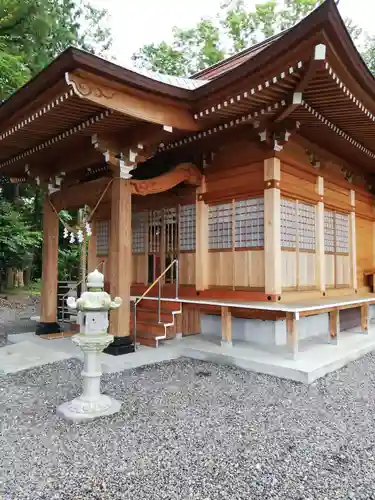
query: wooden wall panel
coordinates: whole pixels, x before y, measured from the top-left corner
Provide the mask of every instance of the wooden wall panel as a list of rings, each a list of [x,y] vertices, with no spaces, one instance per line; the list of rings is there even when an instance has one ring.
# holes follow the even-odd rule
[[[350,257],[346,255],[335,255],[336,267],[336,286],[350,286]]]
[[[316,202],[320,199],[315,190],[316,182],[316,177],[309,175],[302,177],[298,169],[282,162],[281,167],[281,176],[280,187],[282,195],[303,201],[305,200],[313,202]]]
[[[195,252],[184,252],[180,253],[179,260],[179,279],[181,285],[195,285],[196,256]]]
[[[329,208],[340,209],[346,211],[351,211],[351,207],[349,199],[349,190],[343,187],[337,185],[330,182],[324,182],[324,204]]]
[[[282,251],[281,254],[282,276],[282,288],[286,289],[289,288],[295,288],[297,285],[297,274],[296,255],[296,251]]]
[[[316,275],[315,277],[316,270],[316,257],[315,253],[299,252],[299,260],[298,271],[299,275],[298,284],[299,287],[315,287],[316,283]]]
[[[357,274],[358,286],[359,288],[365,286],[365,282],[363,273],[365,270],[372,269],[373,265],[373,225],[372,221],[365,219],[356,216],[356,230],[357,252]]]
[[[223,252],[218,252],[209,252],[208,259],[208,267],[209,273],[208,280],[209,286],[233,286],[233,256],[231,251]]]
[[[132,254],[132,283],[147,283],[147,254]]]
[[[326,259],[325,268],[325,282],[327,287],[333,287],[335,284],[335,256],[332,254],[325,254],[325,261]]]
[[[258,251],[238,251],[234,252],[234,284],[235,288],[242,288],[246,287],[259,288],[263,288],[265,284],[264,259],[264,253],[263,249]]]

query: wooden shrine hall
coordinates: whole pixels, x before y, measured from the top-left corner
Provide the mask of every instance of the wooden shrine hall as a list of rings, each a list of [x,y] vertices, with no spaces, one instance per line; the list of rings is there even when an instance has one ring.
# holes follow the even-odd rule
[[[325,332],[333,340],[339,331],[357,324],[365,332],[375,299],[372,288],[375,271],[375,81],[356,50],[333,1],[327,0],[297,25],[188,78],[127,69],[71,47],[0,107],[0,173],[16,182],[36,183],[45,189],[44,215],[43,280],[39,333],[57,332],[57,279],[59,211],[87,206],[94,209],[88,255],[88,270],[102,269],[110,294],[123,298],[123,307],[111,313],[110,330],[116,339],[108,351],[118,355],[132,350],[135,330],[140,344],[157,345],[160,340],[199,333],[210,329],[218,315],[223,344],[239,339],[272,344],[289,343],[296,353],[299,337]],[[137,304],[136,318],[131,313],[133,304]],[[282,333],[274,325],[284,325]],[[232,318],[240,319],[233,328]]]

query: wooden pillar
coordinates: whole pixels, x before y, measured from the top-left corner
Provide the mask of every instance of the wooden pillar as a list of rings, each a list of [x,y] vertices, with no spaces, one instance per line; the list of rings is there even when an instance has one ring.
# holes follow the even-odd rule
[[[299,313],[286,313],[287,340],[288,346],[292,355],[293,359],[296,359],[298,354],[298,327],[297,323],[299,319]]]
[[[206,192],[206,184],[205,179],[203,176],[201,186],[197,189],[196,212],[196,270],[195,268],[196,276],[196,290],[201,291],[208,289],[208,261],[209,257],[208,250],[208,205],[202,200],[200,200],[200,195]]]
[[[88,273],[93,272],[99,263],[98,261],[97,263],[97,225],[96,220],[92,220],[90,224],[92,233],[90,237],[89,236],[88,247]],[[103,272],[101,268],[98,271]]]
[[[335,309],[329,312],[329,339],[331,343],[337,343],[338,339],[338,336],[340,328],[339,315],[339,309]]]
[[[111,196],[111,224],[109,252],[110,262],[110,291],[112,298],[118,297],[122,298],[122,306],[110,312],[110,333],[115,336],[115,340],[104,352],[116,355],[133,352],[134,348],[131,344],[132,340],[130,337],[130,296],[131,286],[132,252],[131,213],[131,182],[127,179],[115,178],[112,185]]]
[[[352,288],[357,292],[358,285],[357,280],[357,268],[356,245],[356,227],[355,204],[355,191],[350,189],[349,196],[350,203],[352,210],[349,216],[349,238],[350,260],[351,284]]]
[[[231,347],[232,345],[232,316],[231,312],[228,307],[221,307],[221,318],[222,332],[222,336],[221,345],[223,346],[227,346]]]
[[[59,222],[57,214],[53,209],[50,203],[48,194],[46,194],[44,201],[43,224],[43,251],[42,274],[41,305],[41,317],[40,322],[37,326],[36,331],[37,335],[59,332],[60,330],[57,320],[57,296],[58,274],[58,251],[59,229]]]
[[[361,305],[361,330],[362,332],[367,334],[368,332],[368,325],[369,319],[368,321],[369,313],[369,305],[368,303],[364,303],[366,304]]]
[[[264,161],[264,179],[265,183],[264,192],[264,243],[265,265],[265,293],[271,297],[271,300],[277,300],[281,293],[281,241],[280,218],[280,160],[274,157]]]
[[[324,189],[324,177],[318,176],[316,183],[316,193],[320,196],[320,200],[317,204],[316,209],[316,286],[320,291],[323,296],[326,292],[325,259],[324,236]]]

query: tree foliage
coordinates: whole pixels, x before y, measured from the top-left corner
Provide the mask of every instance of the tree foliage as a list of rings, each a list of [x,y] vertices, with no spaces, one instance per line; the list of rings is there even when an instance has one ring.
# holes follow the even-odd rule
[[[158,44],[149,44],[142,47],[133,57],[136,65],[164,73],[181,76],[188,76],[221,60],[225,57],[249,47],[258,42],[291,27],[319,5],[324,0],[283,0],[282,6],[278,0],[270,0],[255,5],[253,10],[248,9],[244,0],[229,0],[222,4],[220,14],[210,19],[201,19],[195,27],[187,29],[174,28],[172,42],[169,44],[164,41]],[[368,37],[364,58],[375,70],[375,40]],[[355,42],[361,35],[363,31],[347,18],[346,23],[349,32]]]
[[[102,54],[108,50],[111,42],[109,31],[105,25],[106,11],[93,8],[88,2],[82,0],[0,0],[0,99],[4,99],[47,65],[61,52],[70,45],[74,45],[89,51]]]

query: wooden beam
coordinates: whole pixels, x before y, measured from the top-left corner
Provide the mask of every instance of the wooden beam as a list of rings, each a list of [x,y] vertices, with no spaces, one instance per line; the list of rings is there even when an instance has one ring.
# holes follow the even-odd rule
[[[58,273],[58,252],[59,230],[59,220],[49,201],[48,195],[46,193],[44,201],[43,226],[43,250],[42,273],[41,308],[41,323],[46,323],[55,324],[57,320],[57,295]]]
[[[324,296],[326,292],[326,286],[325,282],[326,278],[325,269],[326,271],[325,260],[324,237],[324,177],[318,176],[316,182],[316,192],[319,196],[321,200],[317,203],[316,210],[316,286]]]
[[[67,73],[66,79],[68,84],[72,86],[77,96],[101,106],[118,112],[124,115],[132,118],[162,125],[170,126],[185,130],[200,130],[197,123],[189,109],[166,100],[143,92],[133,90],[125,85],[116,87],[110,86],[110,82],[105,81],[101,81],[93,75],[82,72],[75,72],[71,73]]]
[[[196,291],[202,291],[207,289],[209,285],[208,278],[208,256],[208,211],[209,207],[201,198],[206,191],[206,180],[203,176],[200,187],[197,189],[196,208],[196,266],[195,271],[196,277]]]
[[[222,336],[221,345],[231,347],[232,345],[232,315],[230,309],[227,307],[221,307],[221,318],[222,332]]]
[[[111,187],[112,202],[111,209],[111,231],[109,255],[110,259],[110,289],[112,297],[121,297],[123,302],[120,308],[111,311],[110,320],[110,333],[116,337],[129,337],[130,333],[129,329],[130,321],[130,298],[132,255],[131,211],[131,185],[129,180],[117,178],[115,178]]]
[[[264,243],[265,265],[265,294],[281,296],[281,243],[280,220],[280,160],[274,157],[264,161],[264,178],[265,182],[264,195]]]

